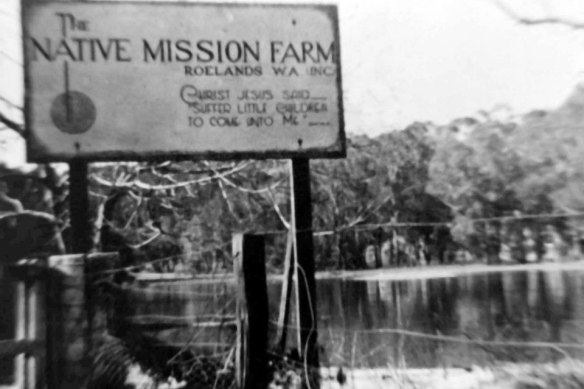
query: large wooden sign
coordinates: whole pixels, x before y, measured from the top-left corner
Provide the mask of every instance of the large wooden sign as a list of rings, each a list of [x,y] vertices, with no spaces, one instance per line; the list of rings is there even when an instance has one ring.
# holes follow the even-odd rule
[[[134,2],[63,2],[26,0],[23,6],[24,41],[27,94],[26,115],[29,134],[29,161],[59,161],[78,157],[93,160],[145,159],[151,157],[195,157],[211,159],[294,157],[341,157],[345,154],[337,9],[328,5],[266,5]]]

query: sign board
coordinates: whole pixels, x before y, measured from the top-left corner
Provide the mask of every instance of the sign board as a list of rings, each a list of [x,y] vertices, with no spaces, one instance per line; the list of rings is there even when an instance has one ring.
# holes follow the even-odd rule
[[[26,115],[29,134],[29,161],[61,161],[77,157],[92,160],[134,160],[155,157],[190,157],[210,159],[309,157],[341,157],[346,154],[342,111],[341,78],[337,8],[331,5],[287,5],[147,2],[67,2],[26,0],[23,6],[24,43],[26,70]]]

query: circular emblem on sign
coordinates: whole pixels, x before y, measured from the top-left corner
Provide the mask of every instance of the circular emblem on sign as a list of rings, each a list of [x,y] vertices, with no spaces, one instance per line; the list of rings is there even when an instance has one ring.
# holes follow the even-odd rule
[[[79,134],[84,133],[89,130],[96,120],[96,108],[94,103],[88,96],[81,92],[75,91],[70,91],[59,95],[53,100],[50,111],[51,118],[56,127],[64,133],[73,134]]]

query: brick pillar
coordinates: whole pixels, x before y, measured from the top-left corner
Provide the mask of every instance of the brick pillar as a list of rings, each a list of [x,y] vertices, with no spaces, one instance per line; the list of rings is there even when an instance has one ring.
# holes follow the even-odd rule
[[[70,389],[84,389],[91,372],[91,357],[96,338],[105,332],[107,323],[105,313],[99,306],[92,293],[94,289],[92,283],[97,272],[113,268],[117,262],[117,254],[107,253],[103,254],[74,255],[51,256],[48,261],[49,272],[47,292],[47,344],[48,376],[49,388]]]

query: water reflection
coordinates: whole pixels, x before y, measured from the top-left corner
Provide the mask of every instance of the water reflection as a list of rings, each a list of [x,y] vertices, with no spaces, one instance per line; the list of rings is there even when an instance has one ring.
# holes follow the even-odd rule
[[[170,324],[167,329],[148,331],[145,334],[178,346],[188,343],[198,347],[203,352],[217,353],[231,346],[235,338],[234,328],[224,323],[231,322],[235,311],[235,289],[232,282],[205,282],[201,283],[184,282],[162,283],[152,284],[146,287],[132,287],[126,290],[125,301],[121,301],[123,306],[115,313],[135,322],[144,322],[164,324]],[[223,323],[219,327],[203,328],[197,327],[197,324],[212,322]]]
[[[566,356],[555,349],[528,347],[507,347],[468,343],[463,340],[482,340],[500,342],[525,342],[540,341],[584,344],[584,308],[584,272],[545,271],[533,270],[469,275],[447,278],[395,281],[363,281],[331,279],[317,281],[319,328],[319,343],[323,346],[321,360],[324,364],[364,367],[406,366],[410,367],[467,366],[498,361],[527,362],[547,361]],[[162,314],[195,318],[218,313],[232,313],[234,309],[234,285],[221,283],[209,284],[178,283],[151,286],[134,293],[131,301],[132,315]],[[275,334],[281,284],[271,281],[268,286],[270,299],[271,335]],[[421,337],[417,333],[438,336],[455,337],[464,341],[445,341],[439,338]],[[582,350],[569,349],[565,351],[575,357],[584,357]],[[294,333],[289,333],[289,343],[292,347],[297,338]],[[174,333],[172,340],[176,342],[183,339]],[[395,333],[395,329],[407,330],[407,333]]]
[[[583,273],[554,271],[529,271],[472,275],[455,278],[399,281],[353,281],[323,280],[319,282],[320,342],[325,345],[329,363],[349,365],[355,363],[368,367],[404,364],[410,367],[429,367],[438,365],[461,366],[499,361],[529,362],[549,360],[563,355],[556,350],[525,347],[507,347],[471,344],[428,339],[411,334],[396,334],[384,330],[399,329],[426,334],[452,336],[474,340],[527,342],[534,341],[584,343],[584,332],[577,326],[584,318],[584,303],[578,298],[583,292]],[[341,341],[356,344],[341,348],[333,343]],[[571,356],[582,356],[572,350],[568,350]]]

